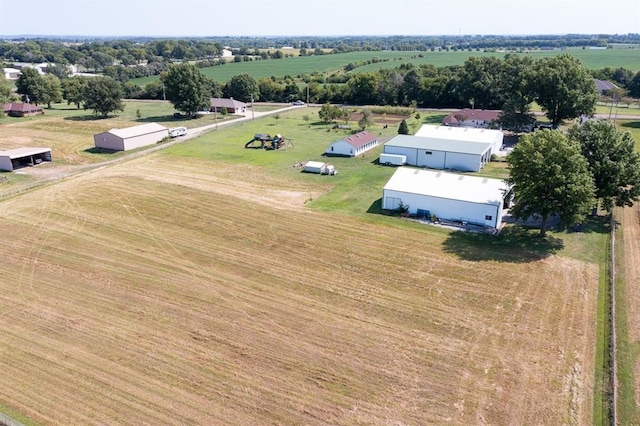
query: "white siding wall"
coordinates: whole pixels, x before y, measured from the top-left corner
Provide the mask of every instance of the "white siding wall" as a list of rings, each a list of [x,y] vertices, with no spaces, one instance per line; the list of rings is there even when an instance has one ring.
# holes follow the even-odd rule
[[[168,137],[168,130],[164,130],[152,133],[129,138],[125,139],[124,144],[124,150],[130,150],[141,147],[155,144],[155,143],[159,142],[166,137]]]
[[[339,155],[351,156],[355,155],[353,146],[344,141],[339,141],[332,144],[327,152],[328,154]]]
[[[123,151],[125,148],[123,139],[119,137],[108,132],[98,134],[94,135],[94,139],[95,147],[98,148],[119,151]]]
[[[444,168],[457,170],[464,171],[480,171],[483,165],[481,161],[482,157],[481,155],[471,154],[456,153],[448,152],[446,156],[446,162]]]
[[[417,162],[412,165],[421,166],[425,166],[430,168],[439,169],[444,169],[447,161],[445,161],[447,153],[442,151],[422,150],[417,150]]]
[[[474,223],[496,228],[498,224],[502,221],[503,213],[502,206],[486,204],[471,203],[464,201],[433,197],[388,190],[383,190],[382,208],[389,210],[396,209],[400,201],[409,207],[409,213],[416,214],[418,209],[428,210],[433,214],[442,219],[466,221],[470,223]]]

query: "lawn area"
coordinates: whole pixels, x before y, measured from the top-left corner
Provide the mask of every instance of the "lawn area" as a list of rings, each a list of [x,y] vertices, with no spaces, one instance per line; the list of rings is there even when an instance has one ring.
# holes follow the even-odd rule
[[[111,115],[106,119],[94,116],[91,112],[62,104],[53,104],[51,109],[45,109],[45,115],[18,118],[12,117],[0,117],[0,149],[8,149],[31,146],[42,146],[52,148],[53,163],[74,165],[94,163],[124,155],[124,153],[112,153],[108,154],[91,151],[94,146],[93,135],[115,128],[121,128],[153,122],[169,127],[183,126],[189,128],[230,120],[234,116],[207,115],[197,119],[181,119],[173,117],[174,108],[169,102],[147,101],[125,101],[124,111]]]

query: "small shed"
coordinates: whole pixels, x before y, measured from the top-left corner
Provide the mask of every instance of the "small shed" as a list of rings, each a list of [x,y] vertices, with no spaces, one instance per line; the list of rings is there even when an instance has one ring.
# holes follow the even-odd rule
[[[0,151],[0,170],[5,171],[13,171],[18,168],[37,165],[45,161],[49,162],[52,161],[51,148],[33,147],[23,147],[4,151]]]
[[[330,145],[326,152],[327,155],[336,155],[352,157],[362,154],[374,148],[379,145],[379,140],[377,136],[367,131],[362,131],[345,138]]]
[[[323,174],[325,170],[327,165],[323,162],[313,161],[307,161],[304,166],[303,169],[304,172],[312,173]]]
[[[409,213],[414,215],[435,216],[442,219],[495,228],[500,228],[505,209],[508,185],[502,180],[406,167],[399,167],[394,174],[383,188],[382,208],[386,210],[395,210],[402,204],[409,207]]]
[[[141,125],[120,129],[114,129],[94,135],[95,148],[116,151],[126,151],[157,143],[170,136],[167,128],[156,123],[149,123]]]

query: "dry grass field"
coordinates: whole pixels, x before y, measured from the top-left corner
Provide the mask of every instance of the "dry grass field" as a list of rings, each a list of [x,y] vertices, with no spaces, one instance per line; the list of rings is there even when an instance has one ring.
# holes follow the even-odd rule
[[[396,226],[397,219],[375,224],[350,216],[311,210],[303,204],[320,193],[312,181],[282,181],[256,167],[175,157],[158,153],[48,185],[1,202],[0,213],[2,267],[0,271],[0,364],[2,368],[0,406],[36,424],[203,424],[407,425],[430,424],[591,424],[593,414],[597,265],[558,254],[543,256],[524,248],[506,259],[473,260],[453,248],[451,232],[408,224]]]

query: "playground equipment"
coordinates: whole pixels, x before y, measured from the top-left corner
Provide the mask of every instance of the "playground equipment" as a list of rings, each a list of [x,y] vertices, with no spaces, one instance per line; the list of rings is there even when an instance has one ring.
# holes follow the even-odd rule
[[[246,149],[247,148],[274,150],[284,148],[287,142],[293,145],[292,139],[286,138],[279,134],[272,136],[268,134],[255,134],[253,139],[248,142],[244,145]]]

